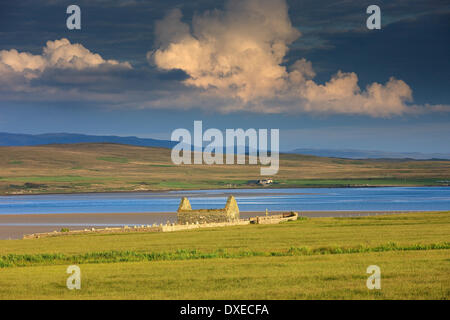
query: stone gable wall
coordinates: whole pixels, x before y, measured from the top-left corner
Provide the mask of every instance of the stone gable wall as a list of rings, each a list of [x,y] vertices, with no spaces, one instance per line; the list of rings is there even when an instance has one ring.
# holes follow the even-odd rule
[[[234,197],[230,196],[227,201],[226,205],[224,209],[204,209],[192,210],[191,206],[188,199],[184,197],[181,200],[179,208],[177,212],[177,220],[179,224],[183,224],[190,223],[188,224],[203,223],[210,223],[231,222],[239,220],[239,209],[236,201]]]

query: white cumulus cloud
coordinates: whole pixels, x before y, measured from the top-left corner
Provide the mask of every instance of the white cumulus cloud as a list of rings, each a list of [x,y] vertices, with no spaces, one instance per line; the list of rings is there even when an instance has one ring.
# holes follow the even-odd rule
[[[216,103],[215,107],[224,112],[241,110],[261,112],[304,112],[356,114],[364,114],[372,116],[385,116],[401,114],[416,109],[407,103],[412,102],[412,89],[403,81],[391,77],[385,84],[373,83],[362,89],[358,86],[358,76],[354,73],[339,72],[323,85],[314,81],[315,72],[310,61],[301,59],[287,67],[283,64],[290,45],[301,36],[300,32],[291,25],[285,0],[228,0],[224,10],[207,11],[193,17],[192,26],[181,21],[182,15],[177,8],[156,24],[157,48],[147,54],[148,60],[162,70],[182,69],[189,77],[184,81],[184,85],[200,89],[203,97],[215,98],[225,103]]]
[[[2,78],[9,77],[7,78],[22,76],[28,79],[33,79],[39,77],[45,70],[52,69],[69,69],[78,70],[93,69],[101,67],[113,67],[130,69],[131,65],[127,62],[119,62],[115,60],[105,60],[99,54],[91,52],[81,44],[72,44],[68,39],[62,38],[63,39],[52,41],[47,41],[46,46],[44,47],[41,55],[36,55],[26,52],[20,52],[15,49],[0,51],[0,75]]]

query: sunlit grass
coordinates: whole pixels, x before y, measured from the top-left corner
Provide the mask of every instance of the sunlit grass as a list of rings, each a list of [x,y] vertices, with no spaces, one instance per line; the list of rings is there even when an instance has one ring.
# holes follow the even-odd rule
[[[109,235],[95,234],[24,240],[0,240],[0,298],[43,299],[72,299],[87,298],[130,299],[140,298],[157,299],[448,299],[450,295],[450,212],[429,212],[367,217],[302,219],[277,225],[253,225],[195,230],[169,233],[138,233]],[[78,264],[82,271],[82,290],[70,292],[65,286],[67,265]],[[382,290],[368,290],[365,285],[367,277],[366,270],[369,265],[379,265],[382,273]]]
[[[65,285],[68,275],[66,271],[67,265],[45,266],[0,269],[0,298],[17,299],[205,299],[409,299],[449,299],[450,281],[448,275],[450,265],[448,250],[433,250],[431,251],[415,251],[308,256],[260,257],[225,259],[158,261],[87,264],[81,264],[81,290],[68,290]],[[366,268],[374,263],[381,268],[381,290],[368,290],[366,286],[367,277]]]

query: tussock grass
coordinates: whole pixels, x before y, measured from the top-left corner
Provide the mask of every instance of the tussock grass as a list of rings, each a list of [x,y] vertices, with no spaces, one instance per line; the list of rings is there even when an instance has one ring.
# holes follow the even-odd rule
[[[222,258],[228,259],[233,258],[264,257],[276,256],[277,257],[315,255],[346,254],[399,251],[435,250],[450,249],[450,242],[426,244],[416,244],[403,246],[390,242],[379,246],[371,247],[362,244],[354,247],[343,247],[333,246],[312,248],[310,247],[292,247],[287,250],[279,251],[254,251],[250,250],[234,252],[229,252],[225,249],[218,249],[212,252],[203,252],[196,250],[177,250],[173,252],[152,252],[118,251],[92,252],[82,254],[74,255],[60,254],[10,254],[0,257],[0,268],[43,265],[73,264],[130,262],[153,261],[182,260],[213,259]]]

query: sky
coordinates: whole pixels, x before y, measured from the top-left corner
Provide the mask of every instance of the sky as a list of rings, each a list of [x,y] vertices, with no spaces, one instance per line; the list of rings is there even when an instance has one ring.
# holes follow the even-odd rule
[[[405,152],[450,152],[450,41],[450,2],[437,0],[356,1],[340,0],[225,0],[158,1],[130,0],[86,0],[82,1],[42,0],[0,1],[0,132],[33,133],[63,132],[170,139],[171,132],[177,128],[193,129],[193,120],[203,120],[203,128],[253,128],[280,129],[280,145],[282,152],[299,148],[353,149]],[[366,8],[374,3],[381,8],[381,30],[368,30]],[[73,3],[81,8],[81,30],[68,30],[66,9]]]

